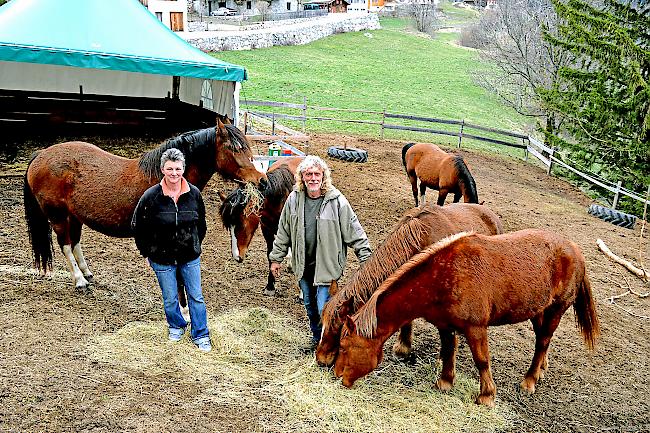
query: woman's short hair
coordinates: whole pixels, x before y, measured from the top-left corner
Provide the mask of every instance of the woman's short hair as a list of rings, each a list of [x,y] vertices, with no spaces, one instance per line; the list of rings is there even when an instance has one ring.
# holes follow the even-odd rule
[[[162,153],[161,158],[160,169],[163,170],[165,163],[169,161],[176,162],[181,162],[183,166],[183,169],[185,169],[185,158],[183,153],[179,149],[175,148],[170,148]]]
[[[331,172],[326,162],[319,157],[314,155],[307,155],[298,166],[296,171],[295,178],[298,191],[304,191],[305,187],[302,178],[302,173],[311,168],[317,168],[323,172],[321,191],[324,192],[330,191],[333,187],[331,179]]]

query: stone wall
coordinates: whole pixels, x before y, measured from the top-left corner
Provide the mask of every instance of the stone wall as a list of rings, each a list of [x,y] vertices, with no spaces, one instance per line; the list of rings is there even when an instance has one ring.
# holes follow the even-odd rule
[[[338,33],[366,30],[380,29],[379,19],[376,14],[363,14],[330,14],[319,19],[301,20],[293,20],[299,22],[285,23],[285,25],[242,30],[210,31],[202,31],[186,32],[183,36],[192,45],[204,51],[248,50],[258,48],[264,48],[279,45],[302,45]]]

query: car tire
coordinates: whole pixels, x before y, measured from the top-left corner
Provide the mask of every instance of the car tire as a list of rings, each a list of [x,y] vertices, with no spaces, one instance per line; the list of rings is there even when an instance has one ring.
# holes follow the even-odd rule
[[[366,150],[355,148],[345,148],[338,146],[332,146],[328,148],[327,155],[332,158],[339,159],[345,161],[352,162],[363,163],[367,162],[368,154]]]
[[[588,209],[588,213],[601,219],[621,227],[633,229],[635,225],[637,217],[629,214],[618,211],[596,204],[591,204]]]

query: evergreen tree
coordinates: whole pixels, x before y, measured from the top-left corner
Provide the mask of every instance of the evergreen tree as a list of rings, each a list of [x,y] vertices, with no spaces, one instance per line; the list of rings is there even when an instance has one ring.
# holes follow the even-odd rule
[[[650,183],[650,87],[648,81],[650,77],[650,15],[631,3],[622,3],[615,0],[604,0],[603,6],[597,7],[584,0],[552,0],[562,23],[556,36],[546,32],[545,38],[550,44],[567,52],[573,57],[570,65],[560,69],[557,79],[550,90],[539,89],[547,108],[560,114],[564,120],[562,130],[556,133],[546,132],[548,142],[561,149],[562,153],[612,181],[622,180],[624,187],[643,194]],[[639,214],[641,205],[627,202],[626,210]]]

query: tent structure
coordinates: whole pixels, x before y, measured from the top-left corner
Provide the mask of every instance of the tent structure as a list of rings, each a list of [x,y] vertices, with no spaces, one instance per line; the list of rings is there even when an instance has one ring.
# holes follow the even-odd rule
[[[187,120],[198,115],[214,120],[214,113],[235,119],[237,111],[239,83],[247,78],[243,67],[222,62],[193,47],[166,27],[137,0],[12,0],[0,7],[0,123],[33,123],[38,118],[54,122],[66,122],[106,124],[129,124],[173,121],[172,116],[181,115]]]

